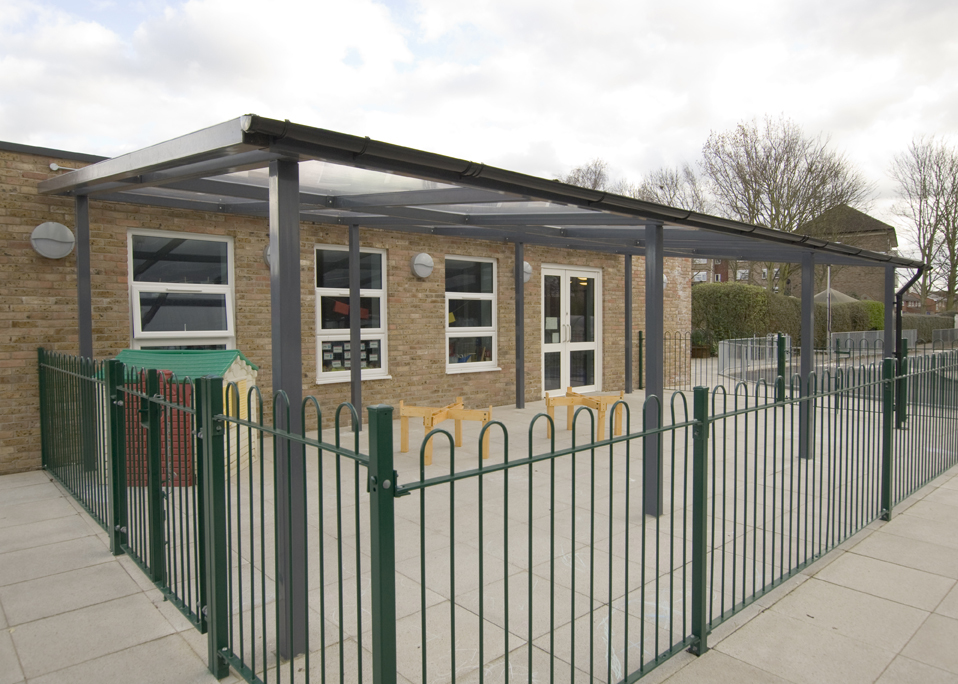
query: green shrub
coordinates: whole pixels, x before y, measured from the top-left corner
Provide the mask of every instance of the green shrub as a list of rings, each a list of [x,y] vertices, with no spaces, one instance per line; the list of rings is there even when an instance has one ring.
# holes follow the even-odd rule
[[[737,283],[703,283],[692,288],[692,322],[693,328],[706,330],[712,333],[714,340],[734,339],[767,334],[769,323],[769,313],[768,294],[765,288]]]
[[[775,293],[770,293],[768,302],[769,310],[769,326],[766,332],[771,333],[780,333],[791,335],[794,341],[800,339],[801,321],[801,303],[800,299]]]
[[[866,311],[868,318],[867,327],[863,328],[865,330],[884,330],[884,320],[885,308],[884,303],[870,300],[864,300],[859,303],[862,308]]]

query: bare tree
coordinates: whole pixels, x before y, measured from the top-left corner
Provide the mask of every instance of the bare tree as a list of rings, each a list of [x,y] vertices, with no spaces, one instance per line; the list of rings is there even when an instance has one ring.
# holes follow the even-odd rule
[[[954,148],[934,139],[919,138],[911,143],[907,151],[894,157],[890,174],[898,184],[898,201],[892,210],[909,223],[909,231],[922,260],[932,267],[925,271],[917,284],[923,311],[925,302],[938,278],[945,284],[946,306],[950,311],[955,305],[956,285],[958,281],[958,155]]]
[[[681,168],[673,167],[664,167],[653,172],[639,185],[622,183],[615,189],[620,193],[634,198],[703,213],[710,213],[712,204],[707,196],[701,180],[690,165],[686,163]]]
[[[607,171],[607,162],[599,158],[596,158],[585,164],[576,167],[560,180],[569,184],[596,190],[605,190],[609,182],[609,177]]]
[[[720,133],[712,132],[703,147],[702,169],[720,212],[738,220],[787,232],[795,232],[825,211],[839,204],[861,205],[872,191],[857,170],[840,154],[829,149],[827,137],[807,137],[797,124],[784,117],[776,119],[766,117],[761,124],[755,121],[739,123],[733,130]],[[788,263],[767,263],[769,289],[787,281],[796,265]]]

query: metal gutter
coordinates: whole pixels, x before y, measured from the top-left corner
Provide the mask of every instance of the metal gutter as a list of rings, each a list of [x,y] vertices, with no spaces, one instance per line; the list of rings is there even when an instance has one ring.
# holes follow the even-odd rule
[[[906,283],[896,294],[896,345],[895,354],[899,370],[901,366],[903,352],[902,335],[902,316],[903,296],[920,278],[925,268],[924,264],[917,266],[917,270],[913,278]]]

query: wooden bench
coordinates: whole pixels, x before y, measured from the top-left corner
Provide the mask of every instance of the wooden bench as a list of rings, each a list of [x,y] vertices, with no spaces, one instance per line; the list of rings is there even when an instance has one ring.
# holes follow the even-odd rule
[[[400,401],[401,438],[400,453],[407,453],[409,449],[409,417],[419,417],[423,419],[424,434],[428,434],[431,430],[444,421],[450,419],[455,421],[454,439],[457,447],[462,447],[462,420],[480,421],[484,427],[492,418],[492,407],[485,409],[464,409],[462,397],[458,397],[454,403],[441,408],[409,406]],[[432,465],[433,438],[425,444],[424,457],[424,465]],[[483,459],[489,459],[489,437],[483,444]]]
[[[620,391],[619,395],[586,396],[576,393],[569,386],[565,395],[553,397],[546,393],[546,401],[547,412],[554,422],[556,406],[567,406],[567,430],[571,430],[573,421],[575,408],[579,406],[585,406],[597,412],[597,441],[603,441],[604,435],[606,412],[610,406],[624,398],[624,391]],[[622,435],[622,407],[618,406],[615,411],[614,436]],[[551,424],[547,429],[547,436],[551,436]]]

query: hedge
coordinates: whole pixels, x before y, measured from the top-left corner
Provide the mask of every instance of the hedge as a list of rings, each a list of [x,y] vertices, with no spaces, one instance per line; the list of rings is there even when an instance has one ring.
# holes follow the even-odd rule
[[[902,314],[902,330],[917,329],[917,335],[918,343],[932,343],[932,331],[936,329],[945,329],[954,328],[955,324],[953,316],[937,316],[918,314]]]
[[[715,340],[733,339],[763,335],[768,331],[769,313],[768,294],[764,288],[738,283],[703,283],[692,288],[692,322],[693,328],[710,332]]]
[[[801,304],[800,299],[770,292],[762,287],[733,283],[703,283],[692,288],[692,319],[694,328],[711,334],[715,341],[781,332],[790,335],[797,341],[801,336]],[[858,302],[832,305],[832,332],[884,330],[884,303],[872,301]],[[815,345],[820,348],[827,346],[828,308],[826,304],[818,303],[815,307]],[[952,327],[953,323],[936,322],[932,324],[930,320],[922,320],[918,339],[930,338],[932,328]],[[936,319],[940,317],[913,316],[919,319]],[[917,323],[905,324],[904,328],[917,327]]]

